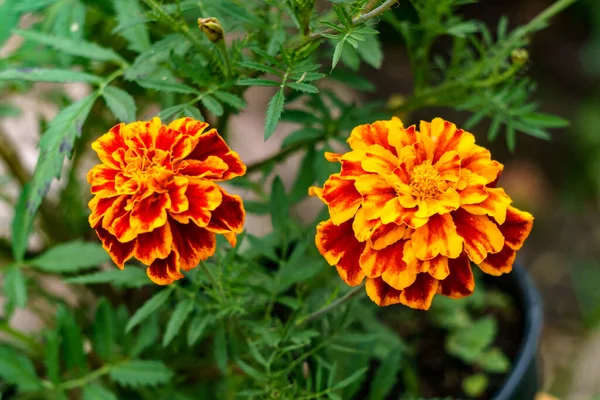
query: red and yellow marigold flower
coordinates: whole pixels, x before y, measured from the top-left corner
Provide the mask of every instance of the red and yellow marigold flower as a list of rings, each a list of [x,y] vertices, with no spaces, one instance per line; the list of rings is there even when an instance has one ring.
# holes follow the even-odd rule
[[[236,234],[243,232],[245,212],[240,196],[229,194],[216,183],[244,175],[246,170],[237,153],[231,150],[215,129],[205,132],[208,124],[188,118],[178,119],[167,126],[162,124],[158,117],[150,121],[116,125],[92,144],[102,163],[95,166],[87,174],[94,198],[88,203],[92,213],[88,220],[105,248],[119,268],[124,268],[124,263],[133,256],[147,266],[147,275],[157,284],[168,284],[183,277],[181,272],[196,267],[199,262],[214,254],[216,247],[216,234],[223,234],[233,247],[236,242]]]
[[[316,245],[329,264],[336,267],[340,276],[348,285],[357,286],[366,278],[366,290],[369,297],[380,306],[401,303],[413,308],[428,309],[436,293],[455,298],[469,296],[474,289],[471,261],[487,274],[500,275],[511,271],[516,252],[530,233],[533,221],[532,215],[510,206],[512,201],[502,188],[495,186],[504,166],[492,159],[489,150],[475,144],[473,135],[440,118],[421,123],[418,132],[415,126],[405,128],[398,118],[355,127],[348,140],[351,150],[344,154],[326,153],[327,160],[341,163],[341,172],[331,175],[322,188],[311,187],[310,193],[317,196],[328,206],[330,218],[317,226]]]

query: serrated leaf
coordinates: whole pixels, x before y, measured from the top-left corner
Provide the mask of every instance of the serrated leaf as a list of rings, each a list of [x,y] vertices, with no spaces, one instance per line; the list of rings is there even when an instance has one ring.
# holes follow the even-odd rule
[[[394,350],[389,353],[389,354],[382,362],[375,373],[375,376],[371,383],[368,400],[385,400],[397,381],[401,365],[401,355],[400,351]]]
[[[45,271],[55,273],[63,273],[74,272],[94,267],[110,260],[110,256],[108,254],[100,244],[91,242],[84,242],[80,240],[57,245],[48,250],[38,257],[27,261],[27,264]]]
[[[113,285],[123,287],[137,288],[152,283],[143,270],[132,266],[126,268],[123,270],[117,269],[105,270],[96,272],[89,274],[65,279],[65,282],[75,284],[97,284],[110,283]]]
[[[221,91],[216,91],[212,94],[222,102],[227,104],[237,109],[241,109],[246,107],[246,102],[241,98],[236,95],[229,93]]]
[[[286,109],[281,116],[282,120],[304,124],[317,124],[321,122],[318,116],[314,115],[314,114],[307,111],[296,109]]]
[[[30,183],[26,183],[21,192],[19,198],[15,207],[15,211],[11,225],[11,247],[13,256],[16,261],[23,261],[27,249],[29,233],[32,227],[33,219],[27,212],[27,200],[30,195]]]
[[[346,387],[357,381],[359,379],[363,377],[368,369],[367,366],[356,371],[346,378],[339,382],[335,384],[332,388],[335,389],[341,389]]]
[[[51,382],[58,383],[60,374],[60,338],[57,330],[50,330],[45,333],[44,355],[45,353],[44,362],[46,371],[46,375]]]
[[[332,66],[331,71],[333,71],[337,65],[340,59],[343,49],[345,41],[346,40],[340,40],[335,46],[332,61]]]
[[[92,384],[88,384],[84,386],[83,393],[83,400],[118,400],[115,394],[102,386],[97,384],[93,383]]]
[[[182,111],[184,116],[186,116],[194,119],[198,121],[204,121],[204,118],[199,109],[193,106],[187,105],[186,105]]]
[[[158,338],[160,334],[159,323],[159,316],[156,314],[152,314],[147,320],[142,323],[140,328],[136,336],[136,341],[134,345],[129,349],[129,354],[133,357],[137,357],[146,349],[152,346],[156,343]]]
[[[237,85],[244,86],[280,86],[280,84],[281,83],[270,80],[258,78],[242,78],[237,81]]]
[[[325,133],[321,130],[314,128],[307,127],[298,130],[294,132],[285,138],[282,143],[282,149],[294,146],[298,144],[314,142],[324,137]],[[287,111],[282,115],[286,115]]]
[[[316,176],[314,168],[316,153],[313,146],[310,146],[304,156],[293,185],[292,186],[289,197],[290,204],[295,204],[301,201],[305,198],[309,188],[316,180]]]
[[[256,201],[249,200],[245,200],[244,203],[244,207],[246,212],[252,214],[261,215],[265,215],[270,213],[270,211],[269,204]]]
[[[209,95],[204,95],[201,99],[202,104],[212,113],[216,116],[222,116],[224,111],[222,105],[213,97]]]
[[[64,362],[67,369],[72,370],[77,370],[82,373],[86,368],[85,356],[83,348],[83,339],[81,329],[73,317],[65,307],[61,305],[58,309],[57,314],[57,323],[62,339],[61,343],[62,349],[62,359]]]
[[[538,127],[551,128],[561,128],[566,127],[570,125],[570,121],[551,114],[535,113],[531,113],[522,116],[521,118],[523,122],[529,125]]]
[[[18,266],[14,265],[8,269],[4,275],[4,292],[13,305],[19,308],[24,308],[27,304],[27,289],[24,277],[21,270]]]
[[[127,324],[126,328],[126,332],[128,332],[134,327],[144,320],[150,315],[160,308],[168,299],[172,293],[172,289],[168,288],[162,290],[157,293],[147,301],[140,307],[130,319]]]
[[[111,360],[115,352],[116,339],[115,320],[114,312],[107,300],[104,297],[98,304],[94,321],[93,337],[93,344],[94,352],[99,355],[102,360],[107,361]]]
[[[446,350],[450,355],[454,356],[467,363],[473,363],[482,353],[495,339],[497,331],[496,321],[490,317],[485,317],[478,320],[471,325],[452,332],[447,336],[445,346]]]
[[[72,154],[76,138],[80,136],[84,121],[97,97],[97,93],[93,93],[63,109],[50,123],[39,144],[41,150],[32,180],[26,207],[29,221],[24,222],[24,226],[31,226],[31,222],[50,186],[52,180],[60,176],[65,158]],[[12,240],[26,241],[30,230],[20,232],[22,236]]]
[[[174,374],[162,361],[154,360],[130,360],[123,363],[113,366],[110,370],[109,374],[111,379],[122,386],[136,387],[145,386],[155,386],[167,383]]]
[[[178,105],[173,106],[163,109],[160,113],[159,111],[158,117],[163,121],[165,121],[178,114],[179,113],[183,112],[187,106],[187,104],[180,104]]]
[[[490,142],[494,140],[497,137],[501,123],[501,118],[499,117],[495,117],[492,121],[489,128],[487,137]]]
[[[272,183],[271,198],[271,220],[274,231],[280,234],[286,230],[286,222],[289,217],[289,204],[287,195],[283,183],[277,175]]]
[[[219,370],[225,373],[227,372],[228,356],[227,343],[226,332],[223,326],[220,324],[215,333],[214,340],[214,344],[213,348],[215,360]]]
[[[13,32],[21,36],[25,39],[49,46],[62,53],[98,61],[111,61],[126,65],[126,61],[118,54],[111,49],[105,48],[93,43],[82,40],[74,40],[63,37],[40,33],[29,30],[16,29]]]
[[[466,35],[478,32],[480,30],[479,26],[476,22],[472,21],[467,21],[460,23],[448,28],[446,31],[448,34],[457,37],[462,38],[466,37]]]
[[[236,359],[236,362],[242,371],[248,375],[248,376],[253,378],[258,381],[264,381],[266,380],[266,376],[262,373],[250,366],[250,365],[239,359]]]
[[[110,110],[120,122],[133,122],[136,118],[136,106],[134,98],[126,92],[114,86],[109,86],[103,89],[103,96]]]
[[[306,93],[318,93],[319,89],[315,86],[310,84],[304,83],[290,82],[285,85],[295,90],[297,90]]]
[[[368,35],[364,37],[365,40],[358,45],[357,50],[360,57],[368,64],[377,69],[381,68],[383,60],[383,53],[381,45],[376,35]]]
[[[176,337],[184,323],[186,319],[193,310],[195,305],[195,299],[186,299],[186,300],[179,302],[175,308],[167,325],[165,333],[162,344],[164,348]]]
[[[41,382],[36,373],[32,361],[22,354],[11,348],[3,346],[0,346],[0,376],[7,382],[17,385],[19,392],[34,392],[40,390],[42,386]]]
[[[261,63],[246,61],[245,61],[237,63],[242,67],[247,68],[254,70],[257,70],[268,74],[272,74],[278,76],[282,76],[282,72],[275,68]]]
[[[12,29],[18,24],[19,18],[19,12],[17,8],[22,0],[6,0],[0,4],[0,47],[3,47],[4,42],[10,37]]]
[[[507,372],[510,368],[510,361],[507,357],[502,351],[502,350],[496,347],[493,347],[482,354],[475,362],[477,365],[487,372],[494,373],[503,373]]]
[[[212,320],[212,317],[208,315],[196,315],[192,320],[189,327],[187,337],[187,342],[190,347],[194,345],[197,341],[197,340],[201,338],[209,324]]]
[[[19,69],[9,69],[0,71],[0,81],[22,81],[45,82],[67,83],[71,82],[98,83],[102,82],[102,78],[88,73],[64,69],[25,68]]]
[[[265,122],[264,141],[268,140],[274,133],[277,125],[282,114],[285,100],[283,87],[273,96],[268,105],[266,115]]]
[[[166,80],[152,79],[136,79],[136,82],[141,86],[145,88],[158,91],[178,93],[187,94],[194,94],[199,95],[200,93],[195,89],[183,84]]]
[[[112,2],[116,12],[118,24],[114,29],[113,33],[117,32],[127,40],[128,44],[128,48],[137,52],[141,53],[150,49],[151,45],[148,30],[144,22],[148,20],[143,15],[143,11],[137,0],[113,0]],[[136,25],[131,25],[132,21],[142,21]]]

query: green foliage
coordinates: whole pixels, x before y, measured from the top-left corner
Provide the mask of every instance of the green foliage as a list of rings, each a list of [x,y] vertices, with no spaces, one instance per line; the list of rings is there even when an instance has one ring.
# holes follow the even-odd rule
[[[0,376],[8,382],[17,385],[20,392],[34,392],[41,389],[42,383],[36,374],[34,366],[29,358],[13,349],[2,345],[0,348]]]
[[[155,360],[135,360],[135,359],[120,363],[112,367],[109,372],[110,378],[119,384],[125,386],[133,387],[148,386],[154,386],[166,383],[172,378],[173,372],[165,366],[163,362]]]
[[[90,242],[88,243],[78,240],[55,246],[38,257],[26,261],[27,265],[40,269],[46,272],[59,273],[78,272],[78,271],[95,267],[110,260],[110,258],[100,244]]]

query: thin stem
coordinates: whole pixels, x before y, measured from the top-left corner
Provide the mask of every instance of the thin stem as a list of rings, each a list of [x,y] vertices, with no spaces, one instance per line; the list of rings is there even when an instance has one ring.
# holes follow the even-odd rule
[[[247,167],[247,173],[249,174],[261,170],[265,166],[271,163],[280,161],[285,159],[289,156],[305,148],[305,145],[314,141],[303,141],[287,148],[286,149],[267,158],[253,164]]]
[[[300,319],[296,322],[296,326],[315,320],[328,313],[339,306],[345,303],[351,299],[363,290],[363,285],[361,284],[353,289],[345,295],[326,306],[308,315],[307,317]]]
[[[228,54],[226,45],[224,39],[222,39],[215,43],[215,44],[223,60],[225,68],[225,77],[227,78],[232,76],[232,72]]]
[[[224,293],[222,288],[221,287],[221,286],[205,263],[201,262],[200,265],[204,272],[207,276],[211,282],[211,283],[216,289],[219,293],[220,297],[222,298],[224,297]]]
[[[373,10],[381,0],[371,0],[365,7],[363,11],[365,12],[369,12]]]
[[[0,331],[21,342],[27,346],[32,353],[36,353],[40,354],[43,350],[40,344],[30,337],[12,328],[9,324],[5,322],[0,324]]]
[[[76,388],[84,386],[94,381],[104,375],[108,374],[112,366],[110,365],[105,365],[100,368],[80,378],[67,381],[57,386],[57,389],[62,390],[67,390]]]

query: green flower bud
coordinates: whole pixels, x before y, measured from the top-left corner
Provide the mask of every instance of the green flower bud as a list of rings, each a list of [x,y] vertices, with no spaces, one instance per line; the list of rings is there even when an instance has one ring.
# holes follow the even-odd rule
[[[208,18],[198,18],[198,25],[200,29],[206,36],[211,42],[215,43],[223,40],[224,32],[221,24],[217,18],[212,17]]]

